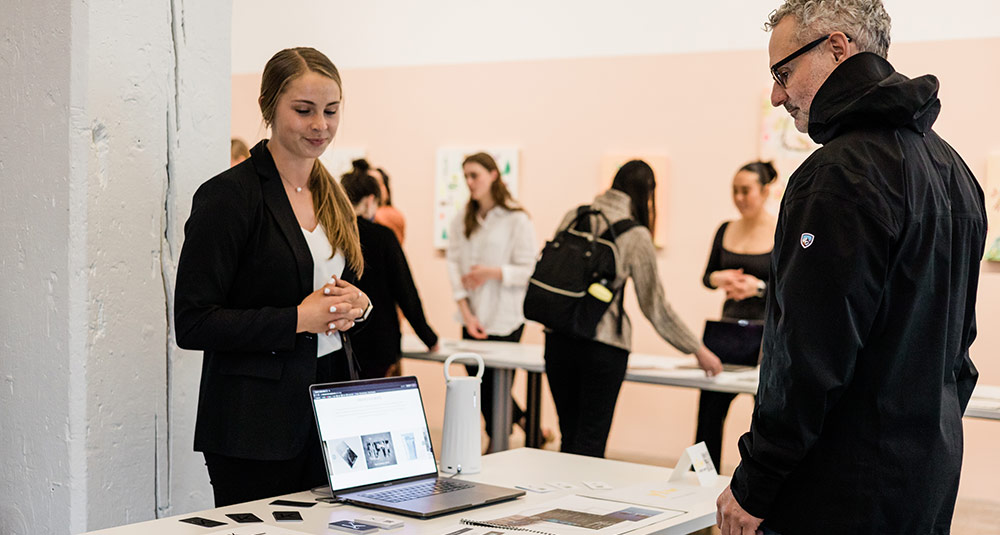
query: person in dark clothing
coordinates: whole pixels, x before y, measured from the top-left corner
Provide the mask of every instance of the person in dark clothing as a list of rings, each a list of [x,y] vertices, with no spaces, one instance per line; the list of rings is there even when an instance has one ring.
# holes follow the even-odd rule
[[[724,222],[717,230],[702,282],[707,288],[724,290],[726,297],[722,311],[722,321],[749,321],[759,326],[765,318],[765,297],[775,223],[775,217],[764,208],[770,192],[770,185],[778,175],[770,162],[754,161],[742,166],[732,180],[732,200],[742,216],[738,219]],[[721,470],[721,454],[724,423],[731,404],[737,394],[703,389],[700,393],[695,443],[704,441],[715,466]]]
[[[722,372],[721,360],[698,340],[667,300],[658,271],[656,254],[652,239],[657,213],[655,201],[656,180],[652,167],[642,160],[630,160],[617,170],[610,188],[597,196],[589,206],[603,213],[603,218],[594,218],[592,235],[601,236],[612,225],[632,219],[638,223],[614,237],[616,279],[608,286],[623,289],[614,294],[591,337],[582,337],[546,328],[544,351],[545,369],[561,432],[560,452],[595,457],[604,457],[619,393],[627,371],[632,339],[632,325],[629,317],[620,306],[625,286],[630,279],[641,311],[660,337],[682,353],[692,355],[708,377]],[[578,217],[579,206],[567,211],[557,229],[556,234],[570,227]]]
[[[889,45],[889,18],[879,0],[790,1],[771,14],[767,27],[773,31],[768,47],[774,80],[771,103],[788,109],[798,128],[822,146],[791,175],[779,215],[772,256],[760,380],[751,428],[739,441],[742,461],[718,501],[718,520],[723,535],[756,533],[805,534],[949,534],[959,482],[963,448],[962,418],[978,375],[967,351],[976,336],[975,308],[980,263],[985,247],[986,218],[983,191],[961,157],[931,129],[941,109],[937,79],[929,74],[912,80],[900,74],[884,59]]]
[[[397,305],[423,343],[433,352],[437,349],[438,337],[426,321],[420,298],[414,283],[406,257],[392,230],[372,221],[379,204],[380,190],[377,180],[370,174],[368,163],[362,160],[355,163],[355,170],[343,176],[341,183],[356,211],[360,243],[365,265],[364,276],[356,283],[358,287],[380,306],[372,310],[365,329],[352,336],[353,349],[359,357],[361,378],[376,378],[400,374],[401,342],[400,322]]]
[[[272,135],[251,149],[249,158],[203,183],[194,195],[177,270],[174,309],[176,339],[179,347],[204,351],[193,448],[203,453],[217,507],[306,490],[324,484],[327,478],[308,391],[309,385],[355,378],[356,365],[350,337],[374,308],[370,300],[352,283],[363,274],[364,263],[353,211],[344,192],[318,159],[338,131],[342,90],[339,72],[326,56],[312,48],[295,48],[278,51],[263,68],[259,106]]]

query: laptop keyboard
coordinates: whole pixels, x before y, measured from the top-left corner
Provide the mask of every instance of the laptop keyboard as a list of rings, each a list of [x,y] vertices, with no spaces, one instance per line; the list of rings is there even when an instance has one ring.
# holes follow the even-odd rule
[[[470,483],[448,479],[437,479],[439,480],[430,481],[400,488],[383,490],[381,491],[362,494],[364,497],[392,503],[398,503],[434,495],[446,493],[473,487]]]

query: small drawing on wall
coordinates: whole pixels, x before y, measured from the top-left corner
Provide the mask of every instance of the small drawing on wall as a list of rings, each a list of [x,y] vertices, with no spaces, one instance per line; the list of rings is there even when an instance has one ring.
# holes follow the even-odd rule
[[[985,259],[992,262],[1000,262],[1000,226],[1000,151],[989,154],[985,184],[985,197],[989,231]]]
[[[770,95],[766,93],[762,102],[759,156],[761,161],[771,161],[778,173],[777,180],[771,185],[769,199],[766,207],[769,212],[777,214],[782,196],[789,177],[819,146],[807,135],[800,132],[795,128],[794,121],[783,107],[773,107],[770,102]]]
[[[518,200],[519,168],[519,149],[510,147],[491,148],[439,148],[437,155],[437,163],[435,176],[433,242],[436,249],[447,248],[449,227],[455,215],[461,213],[467,203],[469,195],[462,168],[462,163],[467,156],[479,152],[485,152],[493,156],[501,172],[501,178],[514,198]]]

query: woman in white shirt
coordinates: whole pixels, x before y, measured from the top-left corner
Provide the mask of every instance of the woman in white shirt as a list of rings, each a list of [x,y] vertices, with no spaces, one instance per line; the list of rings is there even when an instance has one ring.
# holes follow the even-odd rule
[[[447,256],[449,277],[463,327],[463,339],[469,339],[519,342],[523,331],[523,303],[529,279],[534,267],[537,250],[534,228],[527,214],[513,199],[502,180],[495,160],[488,154],[480,152],[469,156],[463,161],[463,172],[471,195],[464,212],[457,215],[450,226]],[[483,377],[482,400],[492,400],[492,371],[487,369]],[[493,409],[490,403],[481,403],[485,420],[490,421]],[[514,422],[521,422],[524,414],[515,402],[513,409]],[[475,373],[474,367],[468,367],[470,374]]]

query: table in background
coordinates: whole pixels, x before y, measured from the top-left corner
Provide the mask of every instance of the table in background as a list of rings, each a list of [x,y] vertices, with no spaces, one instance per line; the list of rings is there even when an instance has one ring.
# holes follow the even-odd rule
[[[403,339],[403,357],[408,358],[443,362],[450,355],[459,352],[474,352],[482,356],[487,367],[495,369],[493,399],[494,409],[492,421],[487,423],[490,429],[492,451],[501,451],[509,447],[509,432],[512,417],[510,391],[514,370],[521,369],[527,371],[525,446],[538,448],[542,443],[540,428],[541,376],[544,371],[543,346],[535,344],[466,340],[440,339],[438,352],[429,353],[416,336],[406,335]],[[756,394],[760,370],[755,368],[739,371],[725,371],[714,377],[706,377],[703,371],[697,368],[695,359],[690,356],[672,356],[631,353],[625,381],[734,393]],[[1000,386],[978,385],[974,392],[965,417],[1000,420]]]
[[[578,485],[578,490],[562,490],[541,494],[529,491],[523,498],[486,507],[457,512],[428,520],[422,520],[346,505],[319,503],[309,509],[267,505],[276,498],[313,502],[316,496],[309,492],[303,492],[92,532],[90,535],[189,535],[204,534],[239,526],[227,517],[225,513],[252,513],[264,520],[265,524],[313,534],[339,533],[328,529],[327,523],[338,520],[353,520],[361,516],[373,514],[403,520],[405,526],[388,532],[394,535],[430,535],[448,533],[452,527],[457,529],[460,519],[472,516],[483,519],[484,513],[496,518],[516,513],[530,506],[535,506],[562,496],[583,493],[599,496],[599,491],[588,490],[581,481],[603,481],[617,489],[644,482],[666,481],[672,471],[667,468],[567,454],[530,448],[522,448],[483,456],[482,473],[462,475],[461,479],[509,487],[517,485],[543,485],[551,481],[564,481]],[[674,535],[686,534],[715,524],[715,500],[711,497],[684,514],[630,533],[638,535],[655,534]],[[206,528],[178,521],[193,516],[203,517],[228,523],[226,527]],[[302,516],[304,521],[275,523],[271,513],[277,510],[297,510]],[[729,478],[720,476],[715,485],[720,493],[729,482]],[[686,483],[696,485],[697,481],[693,472],[687,474]]]
[[[1000,420],[1000,386],[986,385],[978,385],[975,390],[967,408],[965,415],[967,417],[996,420]]]

